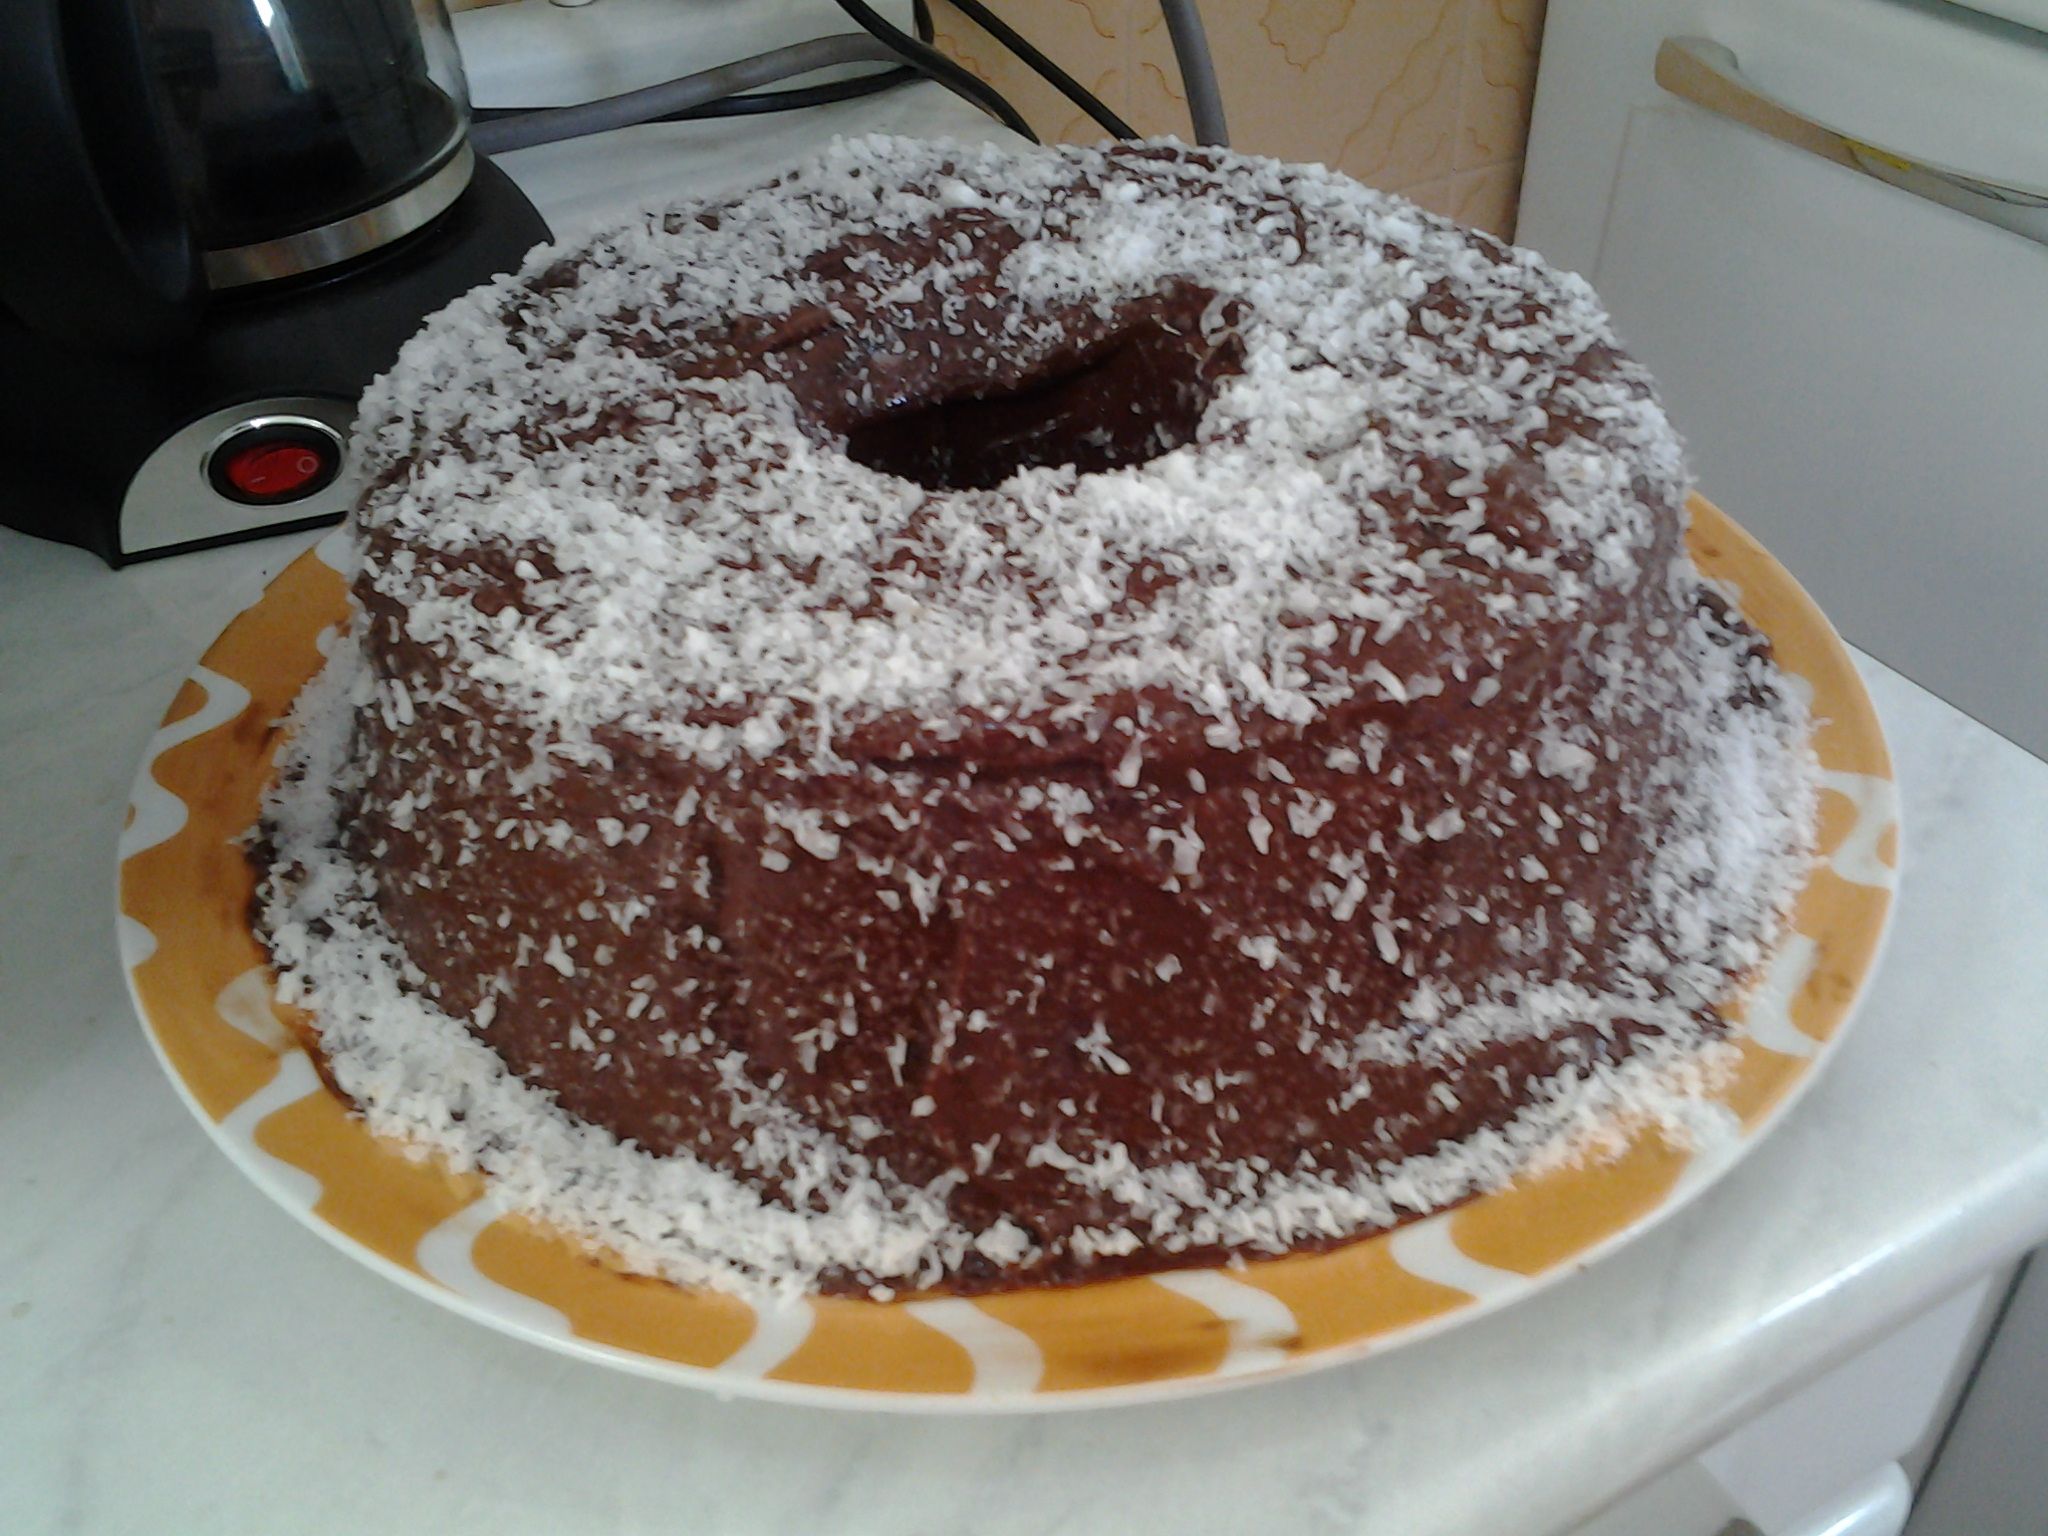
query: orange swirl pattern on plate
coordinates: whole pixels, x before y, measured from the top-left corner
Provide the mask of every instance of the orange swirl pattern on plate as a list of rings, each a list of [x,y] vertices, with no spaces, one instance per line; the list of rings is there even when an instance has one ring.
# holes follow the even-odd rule
[[[478,1177],[456,1175],[370,1134],[322,1084],[294,1034],[306,1024],[275,1004],[247,912],[254,882],[237,841],[254,820],[287,709],[347,611],[345,583],[316,551],[303,556],[222,633],[174,700],[143,764],[121,843],[120,941],[144,1029],[194,1112],[240,1168],[314,1229],[401,1283],[499,1329],[622,1368],[748,1395],[897,1408],[1047,1408],[1170,1396],[1350,1359],[1498,1307],[1582,1266],[1677,1207],[1751,1146],[1833,1046],[1876,960],[1895,886],[1899,820],[1890,762],[1876,714],[1840,638],[1789,574],[1724,514],[1695,496],[1690,544],[1702,569],[1737,588],[1743,610],[1812,693],[1813,744],[1823,770],[1818,858],[1787,934],[1756,983],[1725,1009],[1738,1026],[1739,1069],[1719,1094],[1718,1132],[1688,1151],[1646,1130],[1610,1160],[1547,1172],[1438,1216],[1325,1253],[1212,1270],[975,1299],[812,1300],[769,1309],[624,1273],[597,1255],[499,1209]]]

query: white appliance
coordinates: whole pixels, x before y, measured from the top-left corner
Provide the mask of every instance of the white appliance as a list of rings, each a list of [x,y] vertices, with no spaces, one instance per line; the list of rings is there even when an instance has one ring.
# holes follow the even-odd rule
[[[1589,277],[1610,305],[1623,339],[1659,379],[1707,493],[1758,535],[1812,591],[1848,638],[2036,753],[2048,757],[2048,206],[2048,0],[1979,0],[1973,8],[1937,0],[1552,0],[1544,43],[1517,238]]]
[[[2048,0],[1551,0],[1516,238],[1593,281],[1627,345],[1656,375],[1705,490],[1783,559],[1853,641],[2041,756],[2048,753]],[[1950,1417],[2006,1285],[2000,1276],[1934,1309],[1624,1501],[1576,1536],[1957,1536],[2047,1531],[2048,1475],[2037,1454],[1988,1458],[1981,1447],[1998,1424],[2038,1426],[2042,1407],[2007,1392],[1996,1412],[1973,1399]],[[1981,1375],[1995,1382],[2048,1335],[2014,1306]],[[2007,1467],[2004,1483],[1942,1473],[1974,1457]]]

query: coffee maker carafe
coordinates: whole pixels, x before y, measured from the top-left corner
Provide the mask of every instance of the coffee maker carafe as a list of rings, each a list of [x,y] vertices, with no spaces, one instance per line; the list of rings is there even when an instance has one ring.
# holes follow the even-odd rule
[[[441,0],[11,0],[0,93],[0,329],[0,522],[96,550],[113,563],[334,519],[350,499],[348,432],[357,395],[431,310],[515,263],[548,231],[510,179],[471,150],[461,63]]]

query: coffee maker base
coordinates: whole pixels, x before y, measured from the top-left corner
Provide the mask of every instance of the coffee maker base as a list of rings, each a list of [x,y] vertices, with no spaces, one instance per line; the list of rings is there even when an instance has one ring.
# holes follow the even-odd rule
[[[513,267],[550,232],[538,213],[504,173],[480,157],[469,187],[446,212],[419,233],[345,266],[215,296],[193,334],[169,348],[137,353],[87,352],[49,340],[0,309],[0,470],[0,524],[92,550],[114,565],[331,522],[346,512],[355,488],[349,433],[356,399],[426,316],[473,287]]]

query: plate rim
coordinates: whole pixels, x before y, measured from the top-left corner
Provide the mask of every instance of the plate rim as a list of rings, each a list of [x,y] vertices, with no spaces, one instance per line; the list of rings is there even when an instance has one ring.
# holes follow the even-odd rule
[[[1868,955],[1834,1025],[1758,1118],[1713,1152],[1712,1168],[1694,1177],[1690,1161],[1654,1205],[1533,1275],[1511,1270],[1515,1282],[1395,1327],[1288,1354],[1270,1365],[1060,1389],[969,1387],[960,1391],[907,1391],[726,1373],[725,1364],[703,1365],[655,1356],[564,1330],[551,1332],[399,1263],[320,1215],[316,1207],[285,1188],[269,1152],[227,1129],[234,1108],[214,1119],[169,1055],[135,977],[144,957],[131,959],[123,924],[137,921],[127,912],[123,889],[128,863],[147,848],[117,855],[113,875],[114,939],[129,1000],[151,1052],[185,1106],[234,1167],[270,1199],[336,1249],[414,1295],[507,1336],[574,1359],[708,1393],[718,1400],[752,1400],[841,1411],[923,1416],[1061,1413],[1155,1404],[1277,1384],[1384,1354],[1504,1311],[1596,1265],[1689,1208],[1745,1161],[1810,1093],[1862,1011],[1889,950],[1907,848],[1903,808],[1883,719],[1844,638],[1798,579],[1732,517],[1694,491],[1688,507],[1708,506],[1724,530],[1764,560],[1774,579],[1816,621],[1833,654],[1844,664],[1866,709],[1892,794],[1892,877]],[[280,580],[309,561],[336,569],[325,552],[338,531],[286,562],[255,600],[227,620],[192,668],[181,675],[144,749],[123,814],[131,811],[166,745],[158,742],[178,696],[231,630],[263,606]],[[1447,1220],[1488,1196],[1482,1195],[1380,1232],[1362,1235],[1332,1249],[1389,1239],[1396,1232]],[[312,1064],[304,1043],[289,1032],[273,1073],[252,1094],[265,1091],[295,1054]],[[1130,1280],[1177,1274],[1216,1274],[1233,1279],[1243,1267],[1226,1264],[1157,1271]],[[318,1070],[314,1091],[336,1097]]]

